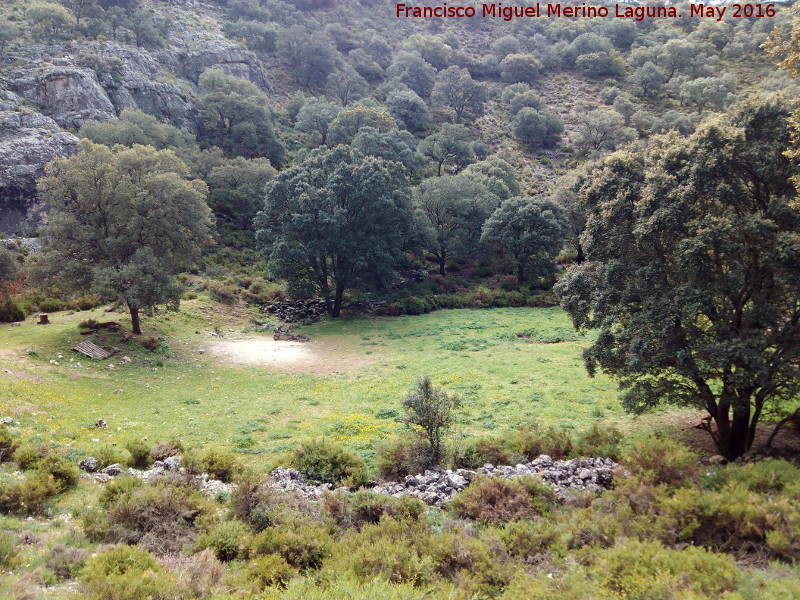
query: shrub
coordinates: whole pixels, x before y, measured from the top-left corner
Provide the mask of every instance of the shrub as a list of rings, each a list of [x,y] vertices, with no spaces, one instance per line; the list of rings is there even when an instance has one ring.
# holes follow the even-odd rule
[[[107,508],[111,507],[118,499],[133,492],[144,485],[143,481],[137,477],[125,476],[121,476],[113,479],[106,484],[100,494],[98,500],[100,506]]]
[[[545,454],[556,460],[564,459],[573,451],[573,445],[569,432],[551,426],[543,430],[535,423],[530,424],[518,427],[516,431],[510,436],[509,446],[512,451],[520,454],[526,459],[530,461],[541,455]]]
[[[98,464],[100,469],[104,468],[113,464],[121,464],[125,462],[123,452],[112,446],[104,446],[94,451],[94,458],[98,459]]]
[[[499,533],[499,537],[504,544],[509,554],[529,562],[536,557],[550,552],[559,539],[558,530],[550,520],[540,519],[536,520],[524,520],[508,522]]]
[[[433,540],[431,532],[426,524],[404,521],[398,521],[389,517],[381,519],[379,523],[365,525],[358,533],[350,532],[335,546],[333,555],[328,564],[333,572],[340,573],[351,572],[361,581],[379,579],[399,584],[407,583],[422,585],[432,581],[435,571],[435,565],[431,552]]]
[[[426,467],[435,467],[439,465],[443,455],[444,437],[455,422],[455,413],[461,402],[459,396],[450,396],[443,390],[433,386],[430,377],[423,376],[402,402],[406,413],[405,418],[406,424],[418,426],[427,444],[425,456]]]
[[[7,296],[0,296],[0,322],[6,323],[23,321],[26,316],[26,312],[21,304],[17,301]]]
[[[25,480],[6,485],[0,486],[0,513],[9,514],[20,514],[35,515],[43,512],[48,500],[59,492],[59,486],[51,475],[43,472],[35,472],[28,475]]]
[[[102,298],[94,294],[85,294],[74,299],[71,304],[75,309],[83,311],[91,310],[100,306],[103,304]]]
[[[43,445],[37,447],[29,445],[23,445],[14,450],[13,459],[19,466],[21,470],[27,470],[34,469],[39,463],[48,453],[48,448]]]
[[[142,548],[123,545],[119,545],[89,559],[81,573],[81,578],[85,584],[88,592],[88,597],[93,600],[173,600],[177,582],[165,572],[148,551]]]
[[[180,447],[176,443],[170,442],[159,442],[153,446],[153,447],[150,451],[150,455],[153,461],[162,461],[170,457],[179,455]]]
[[[129,467],[144,469],[152,465],[151,448],[145,441],[138,439],[131,439],[124,445],[130,454],[130,456],[127,463]]]
[[[328,483],[339,486],[357,487],[367,483],[368,479],[367,467],[365,461],[346,448],[323,438],[318,438],[300,443],[296,446],[290,459],[290,466],[296,469],[312,480]]]
[[[417,521],[425,513],[425,507],[419,499],[405,496],[397,498],[377,493],[371,490],[363,489],[352,494],[344,495],[336,493],[329,493],[324,496],[322,502],[324,512],[333,518],[340,527],[360,527],[368,523],[378,523],[382,517],[387,516],[400,521],[404,520]]]
[[[196,534],[195,521],[204,511],[205,503],[198,493],[193,489],[168,482],[160,482],[153,485],[139,486],[127,483],[123,489],[118,489],[111,500],[103,510],[89,512],[84,517],[84,529],[92,541],[118,542],[136,544],[160,554],[180,551],[183,546],[192,542]],[[101,495],[101,504],[105,500]]]
[[[333,547],[333,539],[323,525],[297,520],[291,526],[271,527],[266,528],[253,539],[251,545],[251,553],[256,556],[279,554],[289,565],[300,570],[318,569],[330,554]]]
[[[232,511],[239,520],[248,524],[255,532],[259,532],[267,527],[280,524],[302,516],[311,516],[315,514],[315,510],[307,500],[302,496],[280,491],[270,484],[268,478],[247,471],[236,480],[237,486],[232,495]]]
[[[378,446],[377,455],[377,470],[380,477],[391,480],[399,480],[409,475],[421,473],[426,467],[425,450],[427,446],[423,440],[415,438],[400,438],[384,442]]]
[[[90,553],[83,549],[69,547],[61,544],[56,544],[48,553],[45,564],[48,569],[53,572],[58,579],[63,580],[75,578],[84,565]]]
[[[614,425],[606,425],[595,422],[590,429],[578,435],[574,447],[573,453],[577,455],[583,456],[606,457],[615,460],[619,460],[621,453],[622,434]]]
[[[298,573],[280,554],[269,554],[257,558],[248,564],[248,570],[249,578],[256,583],[260,590],[271,586],[286,587],[287,583]]]
[[[199,535],[196,542],[196,550],[211,549],[216,557],[220,560],[225,562],[233,560],[239,555],[249,533],[249,529],[243,522],[236,520],[221,523],[217,525],[210,531]]]
[[[698,476],[700,469],[697,456],[686,447],[677,442],[656,436],[651,436],[639,440],[632,445],[622,460],[622,465],[634,474],[654,485],[663,484],[679,486],[688,485]]]
[[[48,297],[49,298],[45,298],[39,302],[39,310],[42,312],[49,313],[63,311],[66,307],[66,303],[60,299]]]
[[[74,465],[64,458],[56,455],[48,455],[41,459],[37,466],[37,470],[52,477],[56,483],[58,492],[63,492],[77,485],[79,477],[78,470]]]
[[[531,516],[535,512],[528,492],[523,484],[517,480],[507,480],[499,478],[493,478],[479,477],[474,480],[471,485],[455,496],[452,502],[452,508],[459,517],[479,522],[483,524],[493,524],[502,523]]]
[[[504,447],[502,441],[494,439],[478,439],[476,440],[471,440],[461,454],[457,459],[457,466],[464,468],[478,468],[486,464],[499,465],[509,464],[511,460],[511,455]]]
[[[18,446],[17,442],[12,435],[9,429],[6,425],[0,425],[0,463],[4,462],[10,459],[15,452]]]
[[[210,280],[205,283],[206,290],[211,298],[217,302],[226,303],[234,303],[238,297],[238,290],[231,285],[220,281]]]
[[[224,567],[220,561],[215,557],[213,552],[209,549],[206,549],[191,557],[187,569],[189,577],[188,584],[189,590],[195,597],[202,598],[207,598],[211,596],[214,588],[219,585],[223,578],[225,571]]]
[[[238,470],[238,465],[235,456],[230,453],[223,452],[211,447],[203,456],[201,460],[202,469],[212,477],[227,482],[231,480]]]

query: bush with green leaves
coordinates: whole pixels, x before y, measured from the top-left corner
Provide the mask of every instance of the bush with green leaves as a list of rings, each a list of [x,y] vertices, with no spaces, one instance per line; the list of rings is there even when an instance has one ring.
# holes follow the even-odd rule
[[[266,528],[253,538],[250,547],[250,555],[259,556],[278,554],[292,567],[302,571],[312,570],[320,568],[326,558],[330,555],[335,542],[324,524],[300,519],[296,520],[280,526]]]
[[[521,455],[527,460],[531,461],[541,455],[547,455],[556,460],[566,459],[572,452],[574,445],[570,434],[565,430],[550,426],[542,429],[536,422],[520,426],[508,437],[508,448],[513,453]]]
[[[41,514],[47,506],[49,500],[59,493],[60,486],[51,475],[40,471],[34,471],[27,475],[25,479],[0,486],[0,514],[34,515]]]
[[[426,468],[432,468],[439,465],[444,456],[444,449],[445,439],[450,429],[455,422],[456,412],[461,403],[461,399],[455,395],[449,395],[442,389],[434,386],[429,376],[424,376],[418,381],[403,401],[403,405],[405,412],[405,420],[407,424],[418,428],[419,434],[427,444],[424,458]]]
[[[289,466],[299,471],[311,480],[332,484],[336,486],[358,487],[366,483],[369,479],[365,461],[350,450],[340,445],[323,438],[317,438],[304,441],[296,445],[289,459]]]
[[[235,456],[231,453],[225,452],[215,448],[209,448],[202,456],[200,460],[200,468],[211,477],[227,482],[232,480],[240,468]]]
[[[147,550],[136,546],[118,545],[87,560],[80,577],[86,588],[88,600],[174,600],[177,586],[175,578],[164,569]]]
[[[470,485],[454,497],[451,505],[453,510],[459,517],[485,524],[497,524],[529,517],[534,515],[542,508],[542,504],[535,506],[531,500],[531,496],[525,484],[518,479],[512,480],[490,477],[478,477]]]
[[[685,446],[677,442],[661,436],[650,436],[636,441],[627,450],[622,460],[622,465],[631,472],[654,485],[664,484],[678,486],[686,486],[691,484],[692,480],[698,476],[700,469],[697,455]]]
[[[36,470],[44,474],[51,476],[56,483],[57,487],[59,493],[69,490],[77,485],[79,477],[78,471],[74,464],[62,457],[53,454],[49,454],[41,459],[36,466]]]
[[[210,530],[201,534],[197,538],[195,545],[197,551],[201,551],[207,548],[211,549],[219,560],[226,562],[233,560],[240,555],[247,542],[251,530],[245,524],[237,520],[220,522]]]
[[[247,570],[249,579],[255,583],[259,591],[269,587],[285,588],[291,579],[297,575],[297,571],[279,554],[266,554],[268,555],[258,557],[248,563]]]
[[[18,442],[12,434],[8,426],[4,425],[0,425],[0,463],[10,460],[17,450],[18,448]]]
[[[144,441],[139,439],[131,439],[124,445],[130,454],[130,456],[127,462],[128,466],[134,468],[145,469],[152,464],[151,450],[152,450],[150,445]]]

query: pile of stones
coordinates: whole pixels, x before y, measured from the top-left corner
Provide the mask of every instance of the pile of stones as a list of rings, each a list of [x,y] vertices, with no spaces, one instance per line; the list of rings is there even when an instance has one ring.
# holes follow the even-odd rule
[[[274,315],[282,321],[289,323],[312,323],[318,321],[327,314],[325,301],[321,299],[310,299],[304,300],[290,300],[270,303],[261,308],[262,312]]]
[[[445,505],[459,492],[466,488],[478,475],[508,479],[529,475],[539,475],[546,484],[551,486],[559,497],[564,499],[572,492],[588,491],[594,493],[601,493],[613,485],[614,469],[619,465],[609,458],[589,458],[553,461],[548,455],[542,455],[530,463],[513,466],[495,466],[488,464],[477,470],[460,469],[454,470],[428,470],[423,474],[408,476],[401,482],[380,483],[371,489],[378,493],[395,496],[410,496],[418,498],[426,504],[439,507]],[[300,473],[292,469],[278,468],[272,473],[272,483],[281,490],[296,492],[310,500],[318,500],[324,492],[332,489],[331,484],[315,484],[309,481]]]
[[[81,460],[77,466],[86,473],[80,477],[93,479],[101,483],[105,483],[118,476],[124,474],[139,478],[146,482],[150,482],[169,475],[179,475],[188,479],[186,480],[206,496],[213,497],[221,493],[230,493],[236,488],[235,484],[228,484],[212,478],[206,473],[195,475],[189,475],[185,469],[181,467],[181,460],[179,456],[172,456],[161,461],[157,461],[147,470],[129,468],[125,470],[118,462],[99,470],[99,462],[93,457],[88,457]]]

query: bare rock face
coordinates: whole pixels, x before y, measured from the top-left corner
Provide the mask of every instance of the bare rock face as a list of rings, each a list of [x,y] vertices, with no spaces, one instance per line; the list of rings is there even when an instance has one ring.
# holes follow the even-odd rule
[[[115,108],[99,81],[94,71],[88,69],[75,67],[50,66],[34,74],[13,79],[9,83],[12,90],[41,109],[45,113],[52,115],[54,120],[63,128],[76,129],[88,121],[106,121],[116,115]]]
[[[36,180],[43,175],[46,166],[52,159],[70,155],[77,151],[78,137],[62,130],[54,120],[41,114],[22,110],[23,99],[12,93],[0,92],[0,231],[16,231],[20,229],[36,204]]]
[[[186,77],[196,84],[201,74],[208,68],[217,68],[227,74],[247,79],[256,84],[259,88],[268,93],[273,91],[273,83],[262,62],[251,52],[239,46],[224,41],[216,41],[206,46],[197,48],[189,52],[184,62],[184,70]]]

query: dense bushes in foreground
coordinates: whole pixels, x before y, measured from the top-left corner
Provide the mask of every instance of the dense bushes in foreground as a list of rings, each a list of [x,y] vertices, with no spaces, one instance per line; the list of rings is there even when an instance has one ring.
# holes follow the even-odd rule
[[[123,475],[103,485],[95,502],[72,512],[81,531],[47,541],[48,549],[14,585],[33,587],[78,579],[81,600],[201,600],[333,598],[360,600],[391,598],[641,600],[677,599],[770,600],[798,597],[800,539],[800,467],[773,458],[746,465],[709,466],[685,446],[657,435],[624,440],[618,431],[600,425],[576,435],[531,424],[504,438],[476,440],[472,456],[519,459],[539,451],[562,457],[603,449],[621,462],[615,488],[599,495],[577,493],[560,498],[537,477],[503,480],[480,476],[443,510],[428,508],[415,498],[385,496],[368,489],[328,491],[318,502],[271,487],[268,476],[237,467],[231,471],[237,486],[230,496],[208,500],[193,486],[191,477],[174,473],[154,483]],[[16,497],[23,511],[2,506],[3,512],[38,513],[76,484],[74,466],[50,450],[22,444],[13,459],[28,461],[24,476],[1,488],[0,498]],[[332,442],[314,439],[299,445],[292,457],[309,473],[313,470],[338,485],[367,470],[362,460]],[[20,565],[26,535],[0,521],[0,569]],[[216,450],[195,456],[197,466],[228,462]],[[148,450],[150,456],[179,451],[176,445],[162,444]],[[144,446],[131,444],[131,455],[147,462]]]

